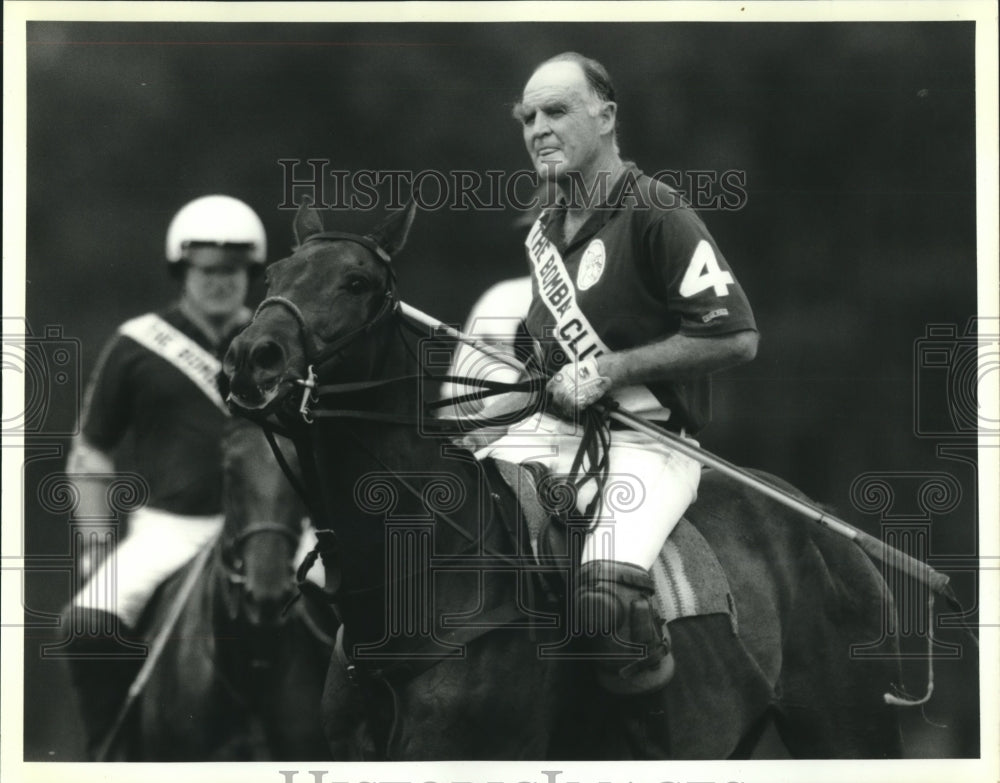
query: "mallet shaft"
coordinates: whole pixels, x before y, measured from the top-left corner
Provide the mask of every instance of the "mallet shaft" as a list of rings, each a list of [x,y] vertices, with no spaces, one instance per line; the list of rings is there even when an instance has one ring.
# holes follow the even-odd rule
[[[853,541],[871,557],[886,563],[925,584],[936,592],[943,594],[947,588],[949,577],[813,505],[792,494],[661,428],[632,413],[618,409],[610,414],[612,418],[669,446],[675,450],[744,484]],[[450,337],[470,346],[518,370],[524,370],[523,365],[494,346],[469,336],[421,311],[405,303],[399,303],[403,315],[419,323],[442,331]]]

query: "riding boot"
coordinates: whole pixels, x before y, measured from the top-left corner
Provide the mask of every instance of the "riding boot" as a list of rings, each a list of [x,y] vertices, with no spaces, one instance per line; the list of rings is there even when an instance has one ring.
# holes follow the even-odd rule
[[[654,587],[650,574],[638,565],[607,560],[585,562],[578,571],[574,596],[579,644],[588,657],[597,658],[597,679],[605,689],[614,694],[643,694],[661,689],[672,677],[675,665],[666,628],[654,605]]]
[[[141,668],[144,661],[139,648],[127,640],[138,638],[135,633],[119,619],[103,612],[75,607],[71,610],[77,614],[78,628],[85,628],[84,632],[74,634],[62,652],[67,661],[71,681],[76,693],[79,711],[86,740],[88,759],[99,760],[97,756],[125,702],[129,688]],[[85,613],[85,622],[80,623],[80,613]]]

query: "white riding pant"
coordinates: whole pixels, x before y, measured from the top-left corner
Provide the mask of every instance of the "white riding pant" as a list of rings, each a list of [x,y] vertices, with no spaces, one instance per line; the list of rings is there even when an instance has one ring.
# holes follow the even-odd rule
[[[128,534],[104,560],[73,599],[73,606],[98,610],[117,615],[133,629],[156,589],[174,573],[189,562],[205,547],[213,545],[223,526],[223,515],[187,516],[152,508],[141,508],[130,517]],[[293,563],[299,564],[317,543],[315,530],[308,519],[303,519],[303,531]],[[323,587],[325,582],[325,571],[318,559],[305,578]]]
[[[135,628],[144,609],[158,586],[197,555],[202,548],[211,545],[222,530],[223,515],[199,516],[180,515],[154,508],[141,508],[130,516],[128,533],[107,556],[73,599],[73,606],[98,610],[117,615],[130,627]]]
[[[698,462],[641,433],[629,430],[613,430],[608,455],[608,477],[599,518],[585,539],[582,562],[601,559],[629,563],[648,569],[653,565],[666,539],[697,495],[702,467]],[[479,460],[488,456],[515,463],[537,461],[556,474],[568,474],[581,443],[579,427],[540,412],[513,426],[501,438],[475,453]],[[577,511],[583,512],[596,496],[596,483],[592,479],[580,487],[576,500]],[[684,438],[697,446],[693,438]]]

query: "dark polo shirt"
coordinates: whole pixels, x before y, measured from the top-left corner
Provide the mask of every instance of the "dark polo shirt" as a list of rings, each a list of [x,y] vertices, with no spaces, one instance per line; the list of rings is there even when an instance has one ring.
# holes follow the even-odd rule
[[[533,299],[526,322],[529,334],[538,342],[543,369],[550,374],[569,361],[603,354],[603,346],[612,352],[649,344],[677,334],[695,338],[720,336],[757,328],[747,298],[701,219],[672,188],[641,173],[631,163],[596,210],[567,245],[562,239],[565,205],[558,205],[544,212],[526,241],[533,282]],[[695,433],[711,419],[710,378],[706,377],[646,385],[662,406],[671,410],[671,423]],[[561,257],[562,267],[551,258],[553,249]]]
[[[149,484],[148,506],[180,514],[195,515],[217,514],[221,511],[222,471],[221,442],[226,416],[191,379],[167,360],[118,331],[105,347],[90,381],[82,414],[82,432],[87,441],[103,451],[116,454],[116,469],[136,472]],[[205,334],[175,306],[158,313],[160,317],[220,360],[228,345],[229,339],[214,347]]]

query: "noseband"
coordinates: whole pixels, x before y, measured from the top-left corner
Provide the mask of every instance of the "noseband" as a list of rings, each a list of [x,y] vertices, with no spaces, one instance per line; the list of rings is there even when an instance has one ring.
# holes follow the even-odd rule
[[[308,395],[320,367],[334,358],[355,341],[368,333],[388,317],[398,312],[399,302],[395,294],[396,282],[390,256],[371,236],[332,231],[313,234],[306,239],[303,245],[319,240],[346,241],[360,245],[375,255],[385,266],[388,273],[388,286],[384,293],[381,305],[372,319],[328,344],[321,351],[313,353],[312,346],[317,343],[300,309],[292,300],[282,296],[268,296],[259,304],[254,314],[254,320],[267,306],[280,306],[290,313],[298,325],[310,378],[297,382],[306,387],[304,392]]]
[[[242,549],[247,540],[259,534],[268,533],[275,533],[281,535],[289,542],[293,550],[298,545],[299,534],[288,527],[279,523],[268,522],[252,525],[232,537],[223,548],[223,562],[226,567],[228,581],[234,584],[242,584],[247,580],[243,571],[243,564]]]

